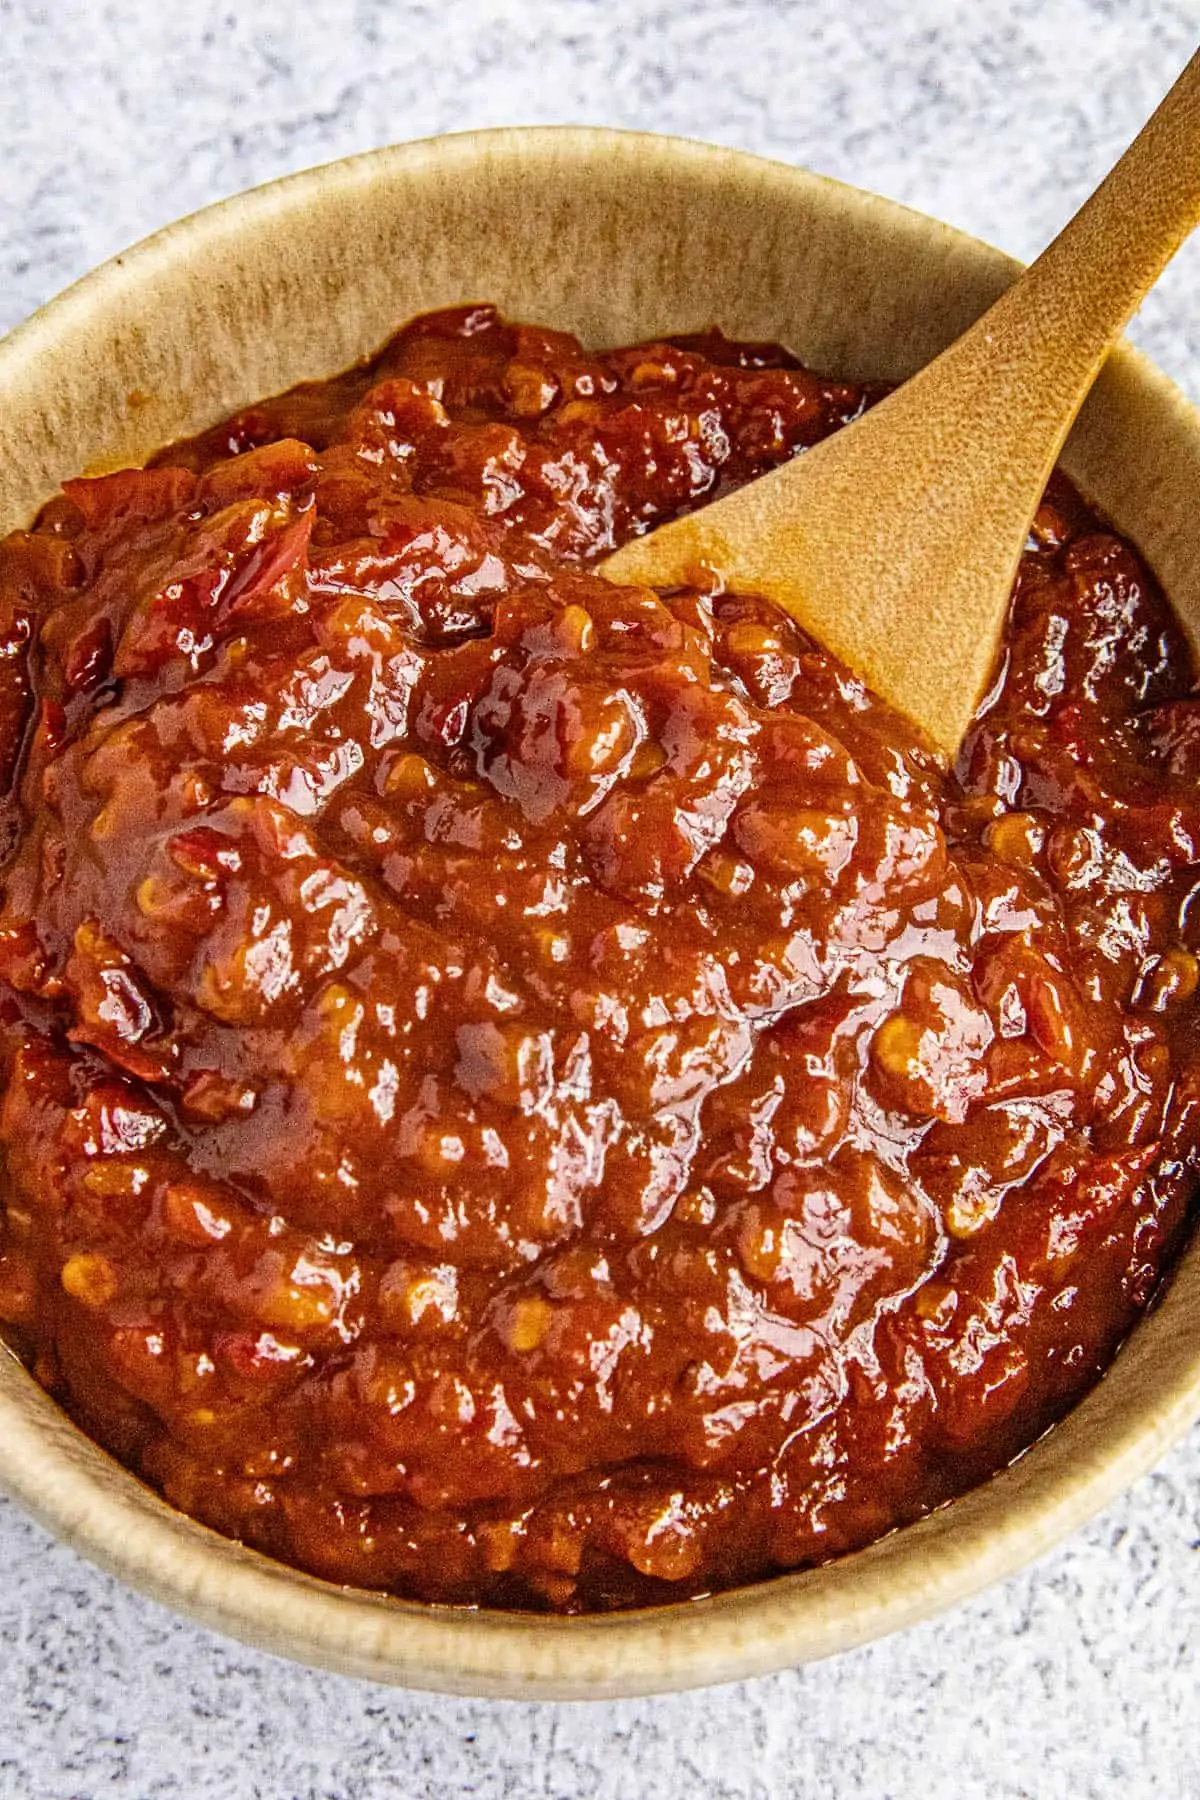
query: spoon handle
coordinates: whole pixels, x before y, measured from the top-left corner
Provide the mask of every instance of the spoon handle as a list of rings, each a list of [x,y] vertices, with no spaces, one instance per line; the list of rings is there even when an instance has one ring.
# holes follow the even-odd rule
[[[1200,216],[1200,58],[1198,53],[1113,171],[1039,259],[962,337],[859,420],[808,452],[728,495],[619,548],[600,568],[611,580],[667,587],[711,579],[773,600],[921,727],[944,757],[953,757],[992,671],[1019,557],[1043,490],[1079,408],[1117,336]]]
[[[972,353],[987,360],[990,378],[1001,385],[1006,368],[1038,399],[1028,418],[1031,430],[1056,417],[1062,422],[1049,451],[1052,461],[1105,356],[1182,243],[1200,221],[1200,55],[1196,54],[1114,168],[1025,274],[946,355],[960,364]]]

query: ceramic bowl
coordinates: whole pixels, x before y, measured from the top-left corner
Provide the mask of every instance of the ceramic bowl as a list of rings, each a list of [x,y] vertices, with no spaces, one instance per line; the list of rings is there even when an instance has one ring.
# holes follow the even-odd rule
[[[392,148],[315,170],[231,200],[172,226],[85,279],[0,343],[0,532],[24,524],[64,478],[132,463],[258,397],[338,371],[372,351],[413,312],[468,300],[494,299],[506,313],[574,331],[594,346],[719,324],[731,336],[783,340],[811,366],[851,377],[905,378],[951,340],[1014,278],[1019,266],[989,247],[879,198],[786,166],[681,140],[583,129],[539,129],[456,136]],[[903,1627],[1018,1569],[1087,1519],[1151,1464],[1200,1412],[1200,1246],[1194,1247],[1092,1395],[1006,1471],[928,1518],[836,1563],[707,1599],[619,1615],[568,1619],[427,1606],[334,1587],[271,1562],[181,1517],[89,1442],[17,1364],[0,1349],[0,1477],[8,1491],[50,1530],[120,1578],[206,1625],[278,1653],[373,1680],[475,1695],[583,1698],[647,1693],[729,1680],[824,1656]],[[1200,619],[1200,419],[1158,371],[1124,347],[1112,357],[1070,440],[1063,463],[1082,489],[1144,552],[1192,629]]]

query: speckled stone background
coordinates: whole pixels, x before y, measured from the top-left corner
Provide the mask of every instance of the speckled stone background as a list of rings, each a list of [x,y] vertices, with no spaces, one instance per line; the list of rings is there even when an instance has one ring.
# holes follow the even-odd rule
[[[108,0],[0,0],[0,327],[8,327],[93,264],[175,216],[255,182],[375,144],[454,128],[512,122],[602,122],[697,135],[805,163],[945,217],[1023,256],[1036,252],[1115,157],[1200,41],[1199,0],[567,0]],[[1174,1799],[1200,1794],[1196,1649],[1200,1616],[1200,1433],[1092,1528],[1035,1569],[945,1618],[835,1662],[724,1690],[662,1700],[572,1707],[472,1703],[396,1693],[301,1670],[210,1637],[116,1587],[0,1502],[0,1797],[4,1800],[564,1800],[978,1800]],[[1200,396],[1200,242],[1179,257],[1134,332],[1195,398]]]

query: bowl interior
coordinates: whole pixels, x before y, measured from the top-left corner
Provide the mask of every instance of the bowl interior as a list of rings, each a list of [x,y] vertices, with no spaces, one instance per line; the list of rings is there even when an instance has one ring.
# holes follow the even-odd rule
[[[574,331],[594,346],[718,324],[732,336],[781,339],[811,365],[834,374],[902,379],[948,343],[1013,279],[1018,266],[992,249],[890,203],[785,166],[681,141],[595,130],[537,130],[474,134],[399,147],[294,177],[185,220],[89,277],[0,344],[0,532],[23,524],[65,477],[131,463],[262,395],[336,372],[371,352],[413,312],[469,300],[495,300],[507,314]],[[583,1698],[656,1691],[734,1678],[830,1653],[905,1625],[1019,1566],[1079,1524],[1152,1462],[1200,1410],[1200,1250],[1194,1250],[1092,1396],[1007,1471],[939,1513],[841,1562],[715,1598],[647,1612],[571,1621],[424,1607],[332,1588],[230,1544],[171,1511],[80,1435],[10,1357],[0,1354],[0,1479],[42,1521],[107,1568],[199,1620],[282,1653],[375,1679],[466,1693]],[[1113,356],[1071,437],[1063,463],[1085,492],[1147,554],[1195,640],[1200,637],[1200,559],[1192,517],[1200,476],[1200,420],[1165,379],[1130,349]]]

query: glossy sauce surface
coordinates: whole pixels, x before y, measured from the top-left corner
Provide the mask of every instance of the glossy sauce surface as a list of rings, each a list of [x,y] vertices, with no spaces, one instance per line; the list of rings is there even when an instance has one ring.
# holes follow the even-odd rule
[[[220,1530],[331,1579],[437,1600],[581,1610],[683,1597],[831,1557],[922,1513],[1005,1463],[1090,1386],[1154,1289],[1184,1226],[1200,1141],[1196,866],[1200,858],[1200,710],[1184,638],[1140,559],[1056,479],[1023,559],[998,679],[950,777],[900,720],[781,615],[753,598],[612,588],[586,566],[627,537],[797,452],[853,417],[873,395],[801,370],[783,351],[707,337],[588,355],[571,339],[469,308],[412,322],[369,367],[255,407],[143,470],[69,483],[34,528],[0,543],[0,784],[5,788],[0,960],[6,1183],[0,1203],[0,1325],[82,1426],[180,1507]]]

